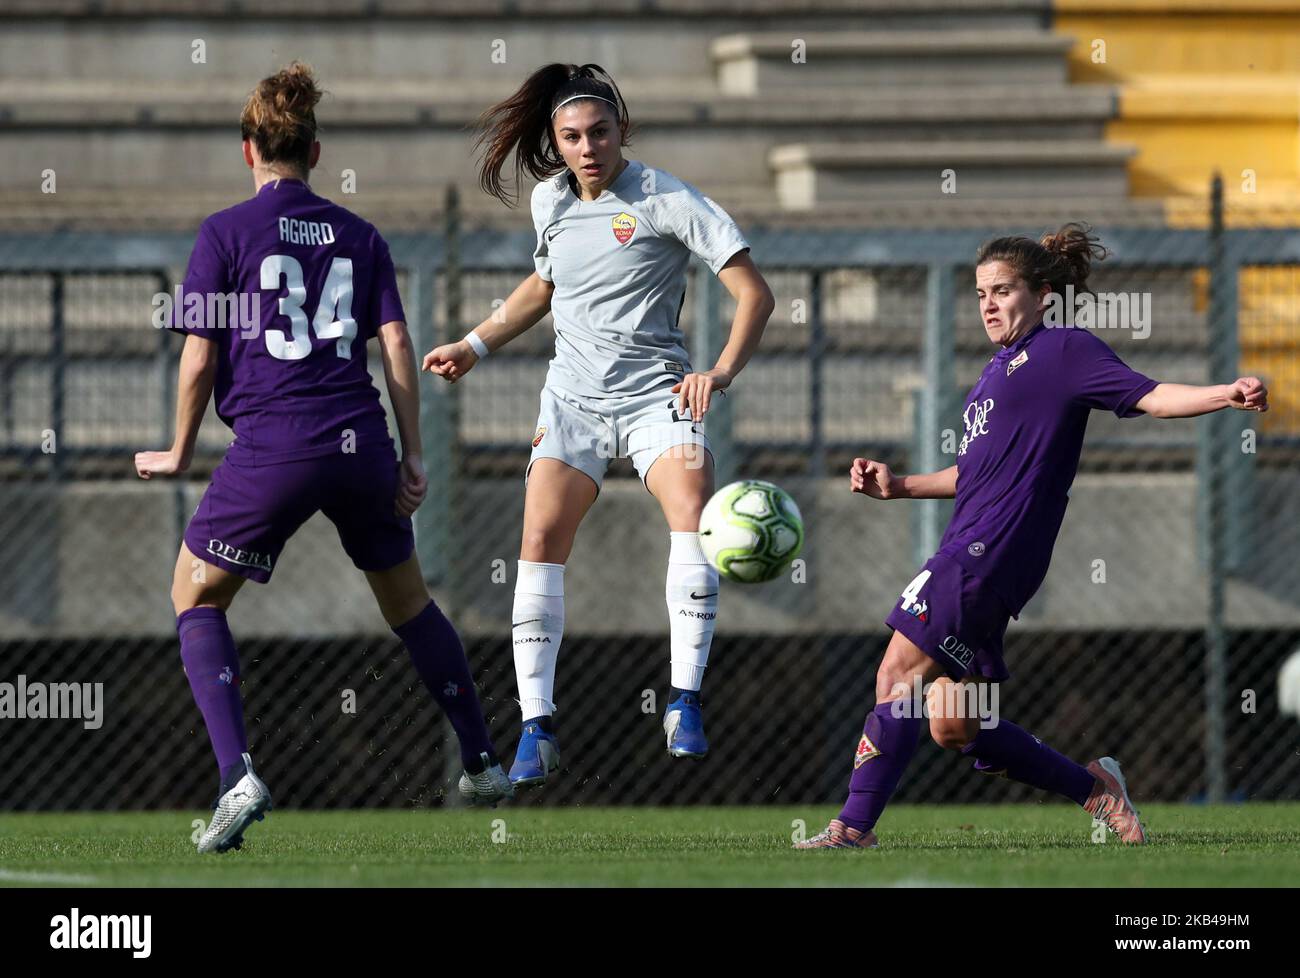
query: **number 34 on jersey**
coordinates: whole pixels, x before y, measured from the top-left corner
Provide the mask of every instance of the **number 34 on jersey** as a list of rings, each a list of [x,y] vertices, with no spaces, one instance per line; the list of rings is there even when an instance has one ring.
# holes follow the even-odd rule
[[[339,358],[350,360],[352,343],[357,334],[357,324],[352,314],[353,278],[353,264],[350,258],[334,257],[309,327],[304,307],[308,298],[301,265],[293,256],[273,254],[263,260],[260,267],[260,284],[263,289],[279,290],[283,275],[285,295],[278,299],[278,313],[289,320],[292,337],[287,339],[284,329],[266,328],[265,335],[267,350],[274,357],[281,360],[302,360],[312,352],[311,331],[318,339],[336,339],[336,353]]]

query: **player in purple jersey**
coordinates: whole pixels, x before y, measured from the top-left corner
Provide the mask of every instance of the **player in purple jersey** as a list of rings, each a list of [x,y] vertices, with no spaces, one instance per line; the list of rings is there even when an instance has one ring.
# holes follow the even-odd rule
[[[940,746],[972,757],[976,770],[1010,778],[1072,799],[1126,843],[1143,843],[1146,836],[1116,760],[1104,756],[1082,767],[1008,720],[979,714],[978,684],[1002,681],[1010,676],[1002,658],[1004,630],[1042,583],[1065,511],[1091,409],[1110,410],[1120,417],[1188,418],[1227,408],[1267,411],[1267,392],[1258,378],[1246,377],[1225,385],[1199,386],[1159,383],[1129,368],[1091,331],[1044,323],[1050,295],[1084,290],[1092,261],[1106,254],[1085,226],[1071,224],[1037,242],[1023,237],[999,238],[984,245],[977,258],[976,281],[982,319],[990,340],[1000,347],[967,398],[956,465],[937,473],[899,477],[878,461],[856,458],[850,473],[851,490],[877,498],[956,498],[954,513],[937,552],[909,584],[885,622],[894,632],[876,676],[876,707],[869,713],[855,754],[847,803],[826,830],[795,848],[875,847],[874,827],[915,750],[928,713],[930,734]],[[928,687],[923,710],[914,691]]]
[[[320,154],[314,111],[321,95],[309,69],[297,63],[262,81],[247,101],[241,119],[244,158],[254,177],[255,196],[202,222],[170,327],[186,334],[180,365],[175,443],[169,451],[137,453],[135,467],[141,479],[179,474],[188,468],[207,401],[215,389],[217,413],[236,435],[186,529],[171,588],[183,664],[216,756],[221,781],[213,820],[197,845],[200,853],[240,847],[246,827],[270,808],[270,794],[251,766],[240,695],[240,663],[225,615],[245,579],[266,583],[288,538],[319,509],[334,523],[346,552],[365,575],[387,623],[406,644],[417,671],[456,729],[465,769],[458,788],[468,798],[492,803],[513,793],[493,749],[461,643],[454,628],[430,598],[415,555],[411,516],[427,492],[418,421],[418,374],[387,244],[372,225],[314,193],[306,181]],[[366,341],[377,336],[403,450],[400,463],[366,361]],[[222,310],[257,310],[250,321],[232,321]],[[233,296],[256,300],[225,305],[216,299]]]

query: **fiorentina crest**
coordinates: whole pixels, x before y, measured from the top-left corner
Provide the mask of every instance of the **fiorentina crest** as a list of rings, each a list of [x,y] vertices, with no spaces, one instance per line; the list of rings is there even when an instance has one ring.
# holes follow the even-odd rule
[[[855,752],[854,761],[854,768],[857,769],[865,762],[877,756],[881,753],[870,740],[868,736],[864,733],[861,738]]]

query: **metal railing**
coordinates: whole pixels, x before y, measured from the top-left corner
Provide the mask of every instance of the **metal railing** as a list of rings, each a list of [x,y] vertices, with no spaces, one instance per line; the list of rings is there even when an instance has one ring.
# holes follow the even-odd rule
[[[667,644],[661,593],[667,529],[626,465],[616,464],[571,558],[557,712],[568,769],[559,783],[525,804],[830,800],[840,795],[885,640],[884,613],[940,537],[950,503],[882,505],[848,495],[842,471],[855,454],[880,456],[905,472],[951,465],[962,397],[987,357],[968,294],[977,245],[1003,228],[979,231],[749,231],[754,257],[779,299],[762,348],[708,422],[720,483],[740,475],[775,478],[797,496],[809,526],[801,579],[725,590],[705,698],[715,750],[706,776],[667,761],[643,693],[667,688]],[[130,453],[170,441],[178,337],[148,333],[151,297],[179,279],[192,241],[185,235],[53,235],[0,237],[0,651],[3,680],[104,681],[105,723],[94,731],[57,719],[7,725],[0,776],[0,807],[106,807],[201,804],[211,787],[206,738],[179,668],[166,591],[178,536],[229,436],[210,415],[193,475],[173,484],[135,482]],[[1291,399],[1262,421],[1233,412],[1189,422],[1121,421],[1096,415],[1049,580],[1009,633],[1005,714],[1072,755],[1119,751],[1142,797],[1298,797],[1297,722],[1277,712],[1276,671],[1300,642],[1300,576],[1293,558],[1300,533],[1300,418]],[[242,592],[230,619],[244,658],[253,749],[286,805],[423,804],[443,797],[447,735],[324,520],[315,517],[290,544],[272,585]],[[436,597],[461,628],[500,747],[508,756],[516,720],[508,620],[522,509],[522,476],[550,343],[544,322],[453,387],[425,380],[421,422],[431,491],[416,520],[419,555]],[[1300,345],[1300,305],[1252,270],[1300,267],[1300,210],[1291,226],[1263,229],[1099,230],[1114,256],[1100,267],[1095,287],[1152,295],[1151,334],[1103,333],[1124,359],[1159,379],[1198,383],[1233,379],[1249,360],[1285,377]],[[464,334],[531,269],[532,234],[456,229],[390,239],[418,349]],[[955,759],[924,749],[899,798],[929,801],[1028,797],[1019,787],[951,775]],[[682,317],[697,367],[711,362],[723,343],[732,305],[717,279],[696,270]],[[1240,309],[1270,316],[1271,354],[1237,332]],[[363,691],[357,716],[337,712],[339,689]],[[308,576],[332,582],[327,596],[295,584]]]

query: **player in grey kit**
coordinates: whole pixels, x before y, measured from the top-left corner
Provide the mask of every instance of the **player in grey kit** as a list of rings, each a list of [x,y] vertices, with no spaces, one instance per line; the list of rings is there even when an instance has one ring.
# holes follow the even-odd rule
[[[751,357],[774,305],[770,291],[748,255],[748,244],[725,212],[691,185],[622,155],[631,122],[613,80],[598,66],[550,64],[534,72],[514,95],[484,114],[481,183],[486,191],[508,202],[500,171],[513,151],[517,176],[525,172],[541,181],[532,192],[531,209],[536,236],[535,269],[499,310],[462,340],[430,351],[423,365],[454,383],[481,359],[539,321],[549,310],[554,316],[556,344],[541,400],[526,483],[524,524],[512,628],[523,731],[510,777],[517,786],[540,785],[559,762],[552,721],[556,659],[564,624],[563,574],[579,524],[598,494],[610,458],[630,457],[643,482],[662,507],[671,535],[666,597],[670,616],[671,687],[664,719],[668,750],[673,756],[702,758],[707,750],[698,698],[717,614],[718,574],[705,559],[698,537],[699,515],[714,490],[712,461],[703,424],[713,396],[728,386]],[[738,302],[729,340],[712,368],[697,373],[690,362],[678,323],[691,253],[702,259]]]
[[[850,475],[851,490],[877,498],[956,498],[953,515],[938,550],[906,588],[885,622],[894,632],[876,675],[876,708],[868,715],[854,758],[847,802],[826,830],[795,848],[871,848],[877,845],[874,827],[913,754],[926,721],[912,697],[917,684],[932,684],[927,701],[930,734],[939,745],[973,758],[976,770],[1020,781],[1073,800],[1126,843],[1144,843],[1146,836],[1117,761],[1107,756],[1080,766],[1005,718],[988,727],[966,706],[979,698],[966,695],[965,683],[999,682],[1010,676],[1003,659],[1003,637],[1010,617],[1017,616],[1043,581],[1065,512],[1091,410],[1110,410],[1120,417],[1183,418],[1225,409],[1267,411],[1267,392],[1258,378],[1243,377],[1230,384],[1199,387],[1157,382],[1129,368],[1098,338],[1089,331],[1044,323],[1049,297],[1085,288],[1092,260],[1106,254],[1085,226],[1068,225],[1038,242],[1021,237],[995,239],[983,246],[976,261],[976,285],[986,334],[999,348],[969,395],[963,414],[965,429],[954,466],[937,473],[899,477],[877,460],[855,459]]]
[[[373,226],[313,192],[306,181],[319,156],[314,108],[321,96],[308,67],[296,63],[259,83],[241,114],[244,159],[254,178],[255,197],[204,220],[183,281],[184,299],[170,327],[187,334],[181,358],[175,443],[169,451],[138,452],[134,464],[141,479],[178,474],[188,468],[207,401],[215,390],[217,412],[236,434],[190,522],[175,567],[172,593],[184,667],[216,755],[220,784],[214,817],[197,845],[201,853],[239,848],[246,827],[270,808],[270,792],[253,771],[239,690],[241,666],[225,614],[245,580],[268,581],[287,539],[319,509],[334,523],[346,552],[366,577],[388,624],[407,646],[417,671],[457,732],[465,769],[459,787],[463,796],[491,803],[514,793],[495,756],[458,635],[430,597],[413,550],[411,516],[427,492],[418,425],[418,376],[387,245]],[[366,340],[377,337],[404,451],[399,464],[382,406],[366,365]],[[248,323],[209,321],[210,298],[234,295],[257,297],[258,319]]]

